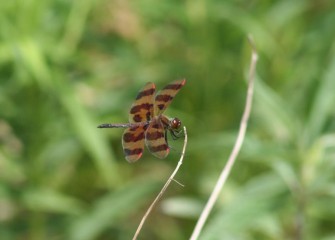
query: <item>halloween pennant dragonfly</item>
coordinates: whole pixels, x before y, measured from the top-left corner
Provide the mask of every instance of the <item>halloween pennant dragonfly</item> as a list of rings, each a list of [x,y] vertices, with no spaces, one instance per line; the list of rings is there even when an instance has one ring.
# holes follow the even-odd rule
[[[150,152],[155,156],[159,158],[165,158],[169,153],[169,147],[167,141],[167,131],[169,131],[174,139],[178,138],[178,134],[180,133],[181,121],[177,118],[169,118],[162,114],[170,104],[177,93],[185,84],[187,80],[183,79],[172,82],[166,86],[154,97],[155,89],[155,84],[150,82],[145,85],[138,94],[129,112],[129,123],[113,124],[102,124],[97,127],[100,128],[126,128],[123,134],[122,141],[123,149],[127,162],[134,162],[141,158],[144,150],[144,145],[146,145]]]

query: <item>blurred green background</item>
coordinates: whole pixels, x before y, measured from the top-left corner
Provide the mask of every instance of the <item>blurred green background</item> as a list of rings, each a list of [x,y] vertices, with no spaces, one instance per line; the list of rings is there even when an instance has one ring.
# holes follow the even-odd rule
[[[267,1],[218,0],[168,1],[140,0],[86,0],[76,1],[56,0],[0,1],[0,239],[68,239],[79,240],[102,239],[131,239],[145,211],[177,164],[183,143],[182,139],[170,141],[171,153],[165,160],[157,159],[147,151],[139,162],[131,165],[124,160],[121,143],[122,129],[96,129],[97,125],[108,122],[124,122],[128,120],[128,111],[139,89],[148,81],[155,82],[158,90],[175,79],[187,78],[187,82],[166,112],[170,116],[178,116],[188,128],[189,143],[184,163],[175,178],[186,187],[173,183],[148,219],[140,235],[140,239],[188,239],[203,207],[234,144],[243,110],[246,92],[246,78],[250,56],[250,48],[246,38],[248,33],[253,34],[259,53],[254,103],[246,139],[231,175],[200,238],[208,240],[223,239],[295,239],[335,240],[335,4],[333,0]]]

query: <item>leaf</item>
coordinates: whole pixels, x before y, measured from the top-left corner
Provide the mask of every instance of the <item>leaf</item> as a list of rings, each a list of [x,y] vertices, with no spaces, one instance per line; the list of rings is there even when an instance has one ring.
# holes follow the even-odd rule
[[[335,56],[333,53],[333,58],[331,59],[329,64],[324,74],[319,83],[319,87],[318,87],[308,119],[305,128],[305,136],[307,140],[311,143],[319,135],[320,135],[327,121],[330,116],[335,110],[334,106],[335,98],[335,80],[334,82],[335,76]]]
[[[22,200],[24,204],[31,210],[38,211],[55,213],[78,214],[83,211],[83,203],[73,197],[68,196],[60,192],[50,189],[33,189],[26,191],[23,195]]]
[[[267,128],[269,133],[273,135],[275,138],[284,139],[282,140],[293,139],[297,136],[300,124],[296,115],[294,114],[293,109],[290,108],[290,104],[285,100],[283,99],[270,88],[258,77],[255,83],[255,103],[254,110],[261,119]]]
[[[233,201],[220,209],[218,213],[205,229],[201,238],[202,240],[231,239],[249,239],[242,233],[246,233],[248,229],[257,224],[257,219],[261,219],[266,216],[271,214],[272,210],[277,203],[276,196],[283,192],[286,188],[282,181],[277,176],[269,174],[265,174],[254,178],[246,185],[241,193],[237,195]]]
[[[97,124],[88,113],[86,110],[78,101],[73,90],[70,87],[66,86],[65,82],[61,82],[58,86],[58,92],[65,109],[66,109],[73,124],[73,126],[79,138],[90,154],[92,155],[96,165],[101,174],[101,175],[106,182],[108,186],[115,185],[119,183],[120,179],[118,167],[115,161],[115,158],[110,149],[107,143],[107,141],[102,134],[99,134],[99,129],[96,128]]]
[[[183,218],[194,218],[201,214],[202,207],[201,202],[196,200],[196,199],[188,197],[172,197],[163,201],[162,200],[161,208],[164,213],[169,215],[172,216]]]
[[[121,219],[125,218],[142,206],[144,202],[147,202],[147,198],[157,187],[157,182],[145,182],[136,182],[129,186],[127,186],[115,192],[110,193],[104,196],[93,205],[91,211],[76,220],[74,220],[69,229],[70,239],[77,240],[84,240],[95,239],[104,231],[111,227]],[[139,218],[138,222],[140,222]]]

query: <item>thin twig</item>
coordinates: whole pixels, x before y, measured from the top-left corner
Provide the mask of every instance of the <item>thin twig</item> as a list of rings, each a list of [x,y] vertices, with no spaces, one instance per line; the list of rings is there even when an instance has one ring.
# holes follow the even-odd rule
[[[148,216],[157,202],[158,202],[164,193],[171,182],[172,181],[174,177],[178,171],[183,162],[183,159],[185,154],[187,142],[187,133],[185,125],[183,129],[184,131],[184,143],[180,159],[174,171],[169,178],[163,187],[160,192],[147,210],[142,219],[134,235],[133,240],[136,240]]]
[[[198,220],[198,221],[190,238],[190,240],[196,240],[199,236],[208,217],[224,185],[239,152],[244,139],[245,134],[250,113],[252,104],[253,91],[254,85],[255,72],[258,56],[253,40],[251,36],[249,36],[248,39],[252,49],[251,61],[249,70],[248,83],[247,95],[246,100],[245,109],[241,120],[239,132],[234,147],[224,168],[220,175],[220,176],[210,197]]]

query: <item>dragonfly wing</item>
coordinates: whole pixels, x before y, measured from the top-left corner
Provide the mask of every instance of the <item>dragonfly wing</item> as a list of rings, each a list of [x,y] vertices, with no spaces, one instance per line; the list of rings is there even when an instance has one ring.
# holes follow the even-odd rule
[[[180,89],[185,85],[186,81],[185,79],[181,80],[178,80],[173,82],[169,84],[160,91],[157,95],[155,99],[155,103],[154,112],[155,116],[157,116],[163,113],[165,109],[169,106],[171,102]]]
[[[143,126],[136,126],[128,128],[124,131],[122,141],[123,148],[126,160],[131,163],[136,161],[141,158],[142,155],[144,150],[144,135],[147,124]]]
[[[169,147],[166,141],[165,134],[165,129],[162,123],[158,118],[154,118],[150,123],[145,133],[145,142],[147,147],[151,153],[155,156],[159,158],[164,158],[168,155],[169,151]]]
[[[155,87],[154,83],[149,82],[141,89],[132,105],[129,115],[129,122],[132,123],[145,122],[150,121],[150,120],[153,116],[153,105],[154,99]]]

